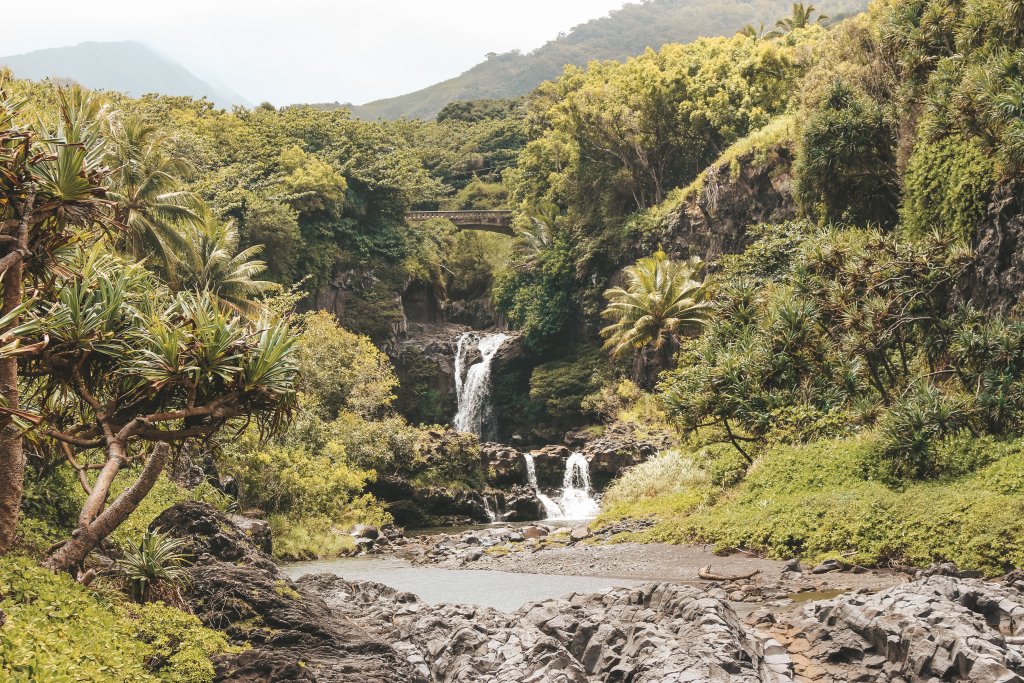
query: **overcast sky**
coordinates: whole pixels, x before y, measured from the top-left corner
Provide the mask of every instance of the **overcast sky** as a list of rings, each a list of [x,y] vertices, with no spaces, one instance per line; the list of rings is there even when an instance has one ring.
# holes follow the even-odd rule
[[[173,0],[164,3],[148,0],[39,0],[35,8],[46,15],[32,20],[33,30],[3,32],[0,54],[14,54],[86,41],[139,40],[180,62],[203,79],[219,81],[254,103],[270,101],[277,105],[299,102],[363,102],[409,92],[457,75],[484,59],[485,53],[533,49],[572,27],[625,5],[627,0]]]

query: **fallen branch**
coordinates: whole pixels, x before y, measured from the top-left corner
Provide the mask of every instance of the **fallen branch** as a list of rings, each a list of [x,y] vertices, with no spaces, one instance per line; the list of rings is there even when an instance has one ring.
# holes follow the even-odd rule
[[[758,569],[747,574],[739,575],[722,575],[711,572],[711,565],[702,566],[698,571],[698,577],[705,580],[714,581],[732,581],[749,579],[762,571]]]

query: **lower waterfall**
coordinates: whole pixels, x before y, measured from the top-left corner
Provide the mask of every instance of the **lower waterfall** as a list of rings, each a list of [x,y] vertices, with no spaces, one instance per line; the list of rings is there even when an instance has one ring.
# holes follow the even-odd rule
[[[535,461],[531,453],[523,453],[526,464],[528,483],[535,491],[545,510],[546,520],[583,520],[595,517],[599,511],[599,504],[594,495],[589,472],[589,464],[582,452],[575,452],[567,459],[561,494],[557,501],[542,493],[538,484]]]

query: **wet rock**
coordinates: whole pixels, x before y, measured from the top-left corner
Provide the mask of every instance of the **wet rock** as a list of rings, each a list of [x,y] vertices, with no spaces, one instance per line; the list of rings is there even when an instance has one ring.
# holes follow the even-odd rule
[[[375,526],[359,524],[352,531],[353,536],[375,540],[380,537],[380,530]]]
[[[538,521],[545,517],[544,506],[533,489],[525,486],[520,486],[513,489],[505,495],[506,512],[504,516],[504,521],[513,522],[521,522]]]

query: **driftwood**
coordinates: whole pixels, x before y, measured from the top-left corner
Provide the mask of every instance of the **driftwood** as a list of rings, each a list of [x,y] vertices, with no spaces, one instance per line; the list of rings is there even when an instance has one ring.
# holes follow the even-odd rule
[[[758,569],[747,574],[739,575],[722,575],[711,572],[711,565],[702,566],[698,571],[698,577],[705,580],[716,581],[732,581],[749,579],[762,571]]]

